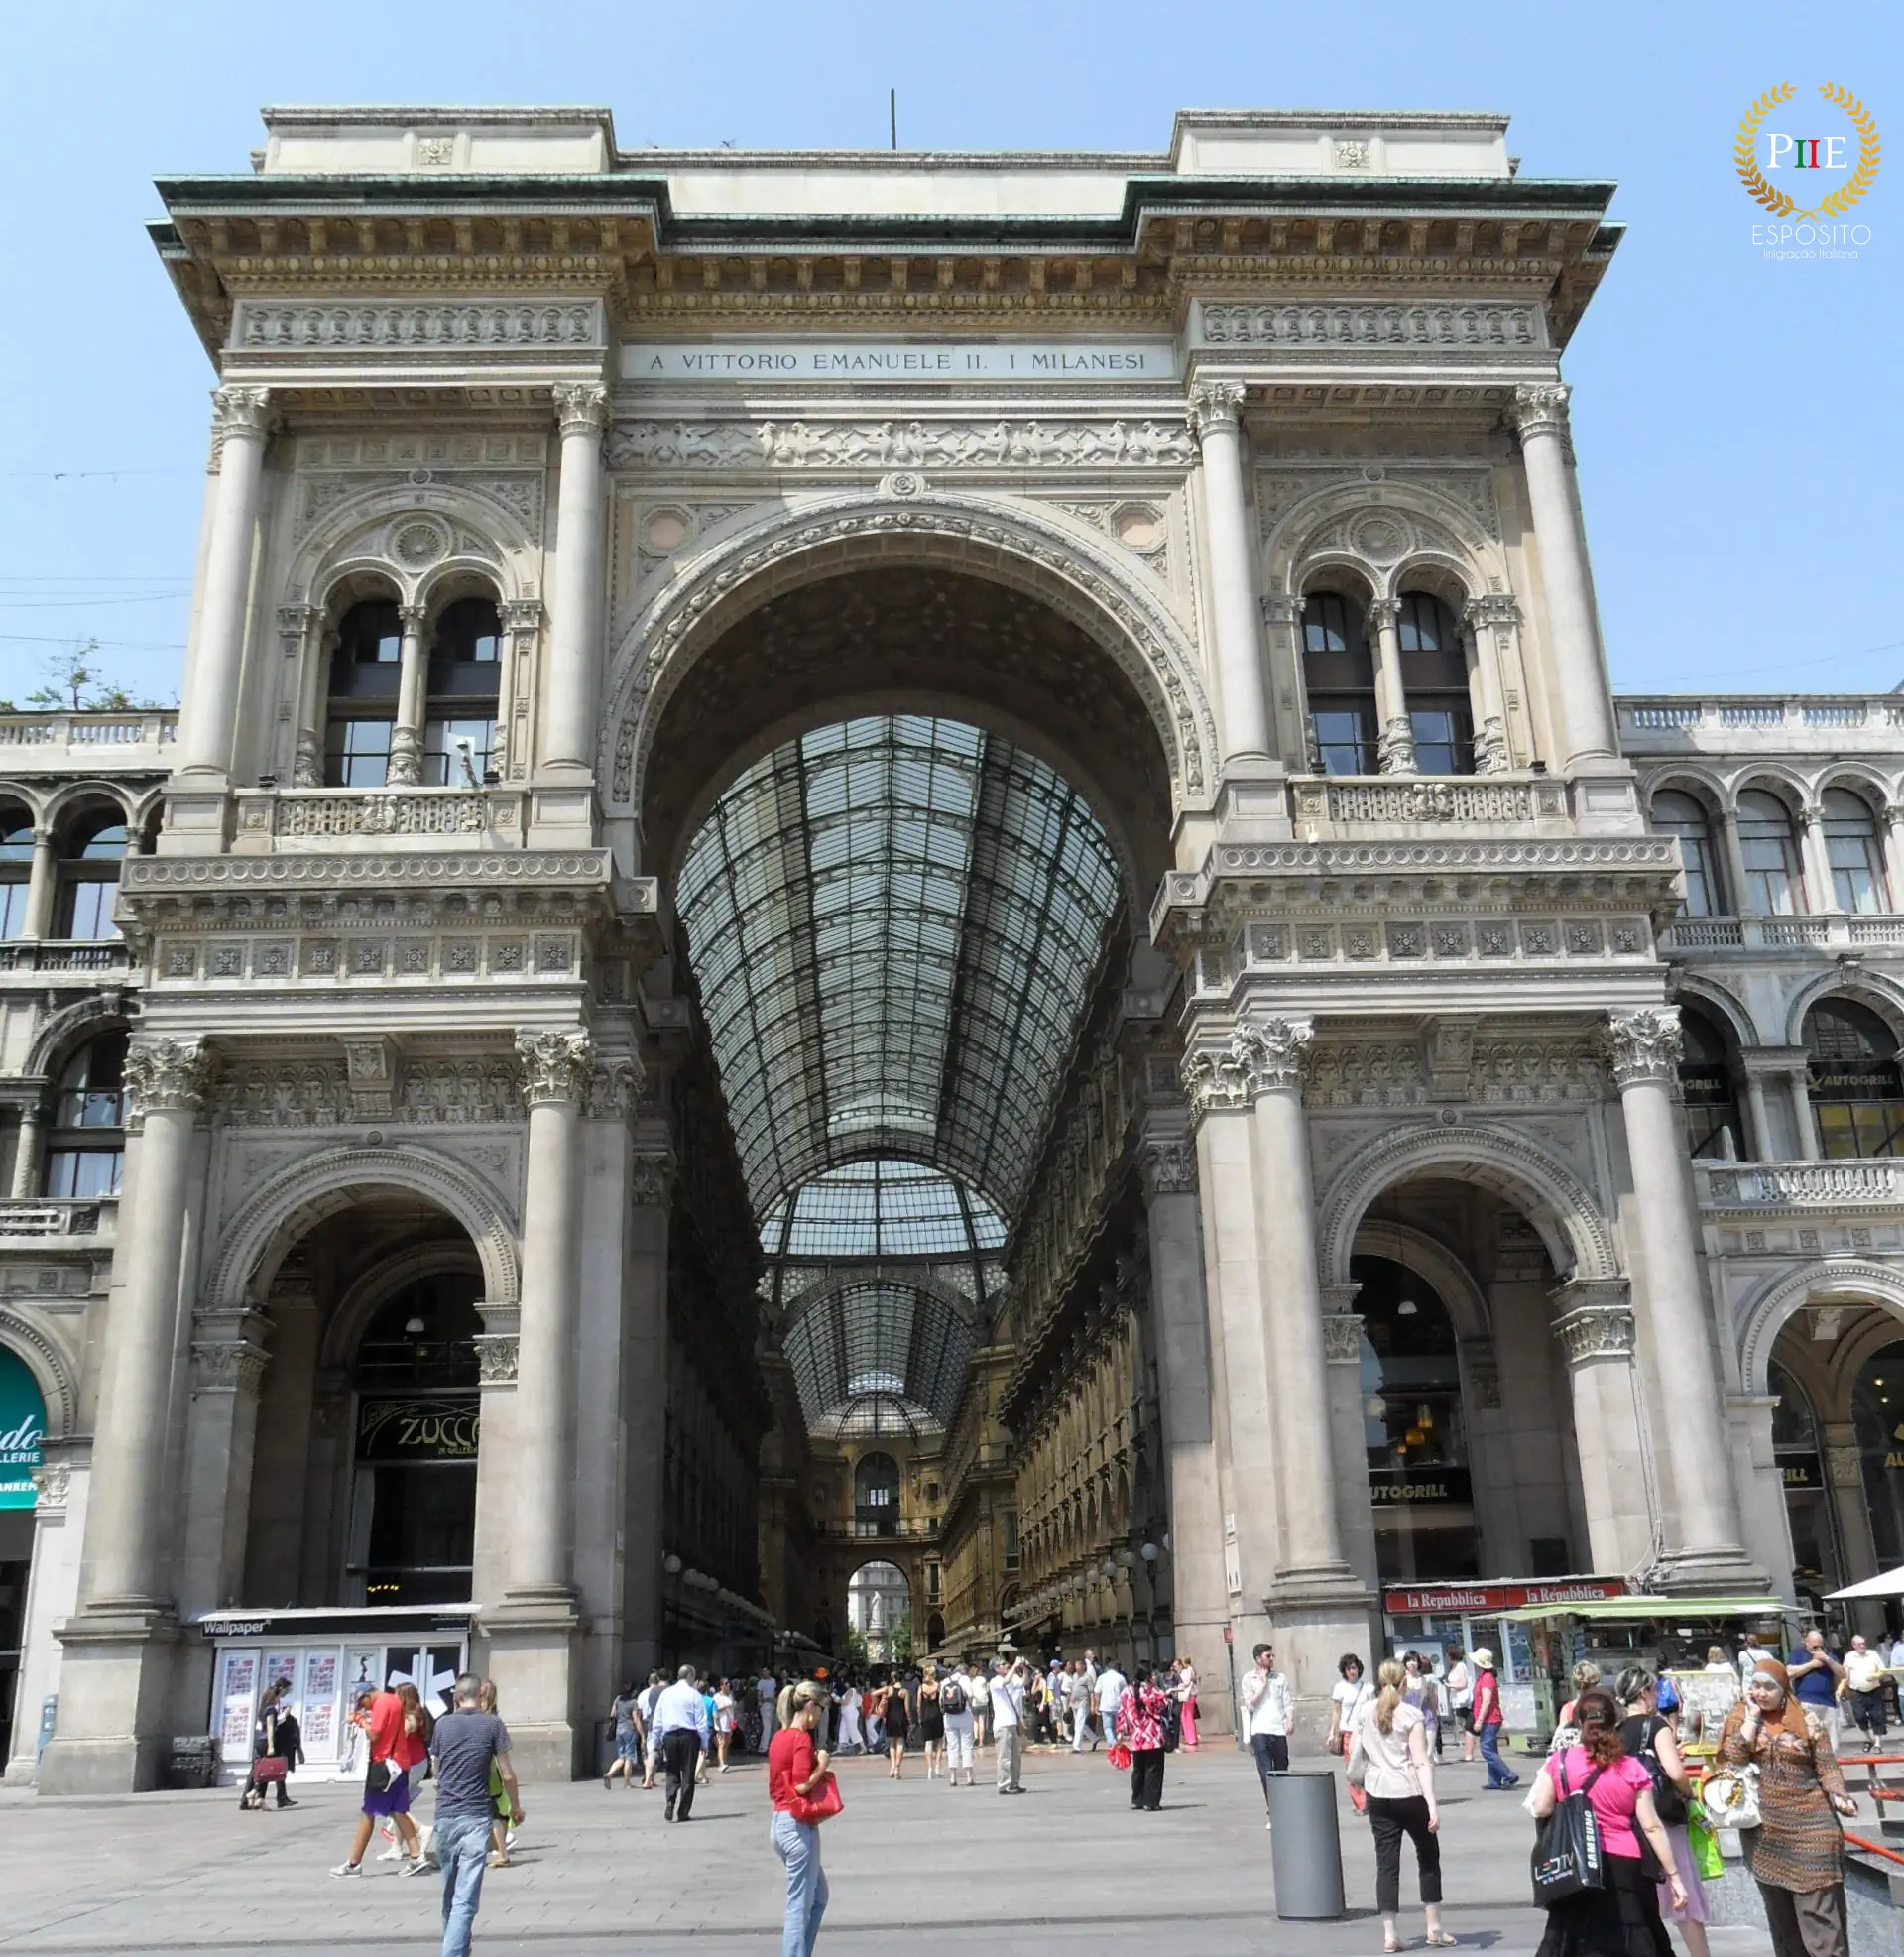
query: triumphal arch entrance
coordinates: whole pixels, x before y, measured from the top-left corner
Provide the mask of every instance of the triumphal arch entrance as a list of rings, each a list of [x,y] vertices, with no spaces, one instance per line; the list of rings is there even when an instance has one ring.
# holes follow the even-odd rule
[[[163,183],[154,239],[213,368],[210,473],[183,705],[158,817],[124,861],[118,905],[143,1000],[123,1062],[130,1119],[75,1610],[66,1620],[47,1788],[150,1785],[173,1734],[246,1731],[258,1690],[286,1672],[309,1732],[341,1733],[358,1684],[474,1662],[494,1680],[528,1772],[568,1775],[618,1685],[684,1658],[736,1676],[880,1653],[1191,1655],[1221,1730],[1233,1651],[1272,1635],[1312,1732],[1345,1649],[1369,1649],[1392,1586],[1626,1573],[1685,1588],[1750,1580],[1696,1271],[1659,924],[1676,903],[1677,845],[1649,834],[1613,736],[1558,363],[1614,246],[1606,185],[1517,176],[1489,116],[1184,115],[1158,155],[926,157],[624,151],[599,111],[272,111],[254,169]]]

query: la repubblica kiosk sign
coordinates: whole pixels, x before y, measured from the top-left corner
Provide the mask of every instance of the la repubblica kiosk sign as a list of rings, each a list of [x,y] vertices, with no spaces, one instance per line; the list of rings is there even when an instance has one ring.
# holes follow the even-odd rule
[[[24,1363],[15,1354],[0,1348],[0,1510],[33,1510],[37,1501],[35,1477],[42,1464],[45,1432],[45,1403],[37,1385]]]

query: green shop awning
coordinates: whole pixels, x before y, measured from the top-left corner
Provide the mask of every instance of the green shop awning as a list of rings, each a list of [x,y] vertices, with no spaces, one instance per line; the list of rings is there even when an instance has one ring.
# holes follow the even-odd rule
[[[1702,1596],[1680,1597],[1633,1595],[1621,1597],[1578,1600],[1561,1605],[1541,1605],[1500,1613],[1504,1621],[1525,1623],[1558,1616],[1572,1616],[1591,1621],[1625,1621],[1683,1618],[1725,1618],[1757,1619],[1781,1616],[1796,1609],[1780,1597],[1724,1597]]]

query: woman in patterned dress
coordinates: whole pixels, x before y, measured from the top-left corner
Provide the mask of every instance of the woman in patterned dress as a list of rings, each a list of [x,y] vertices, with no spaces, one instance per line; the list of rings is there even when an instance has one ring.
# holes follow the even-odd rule
[[[1762,1656],[1753,1663],[1744,1701],[1733,1707],[1723,1729],[1717,1757],[1724,1767],[1757,1766],[1761,1826],[1744,1833],[1745,1854],[1765,1906],[1775,1957],[1850,1957],[1844,1894],[1844,1839],[1838,1815],[1855,1815],[1824,1722],[1791,1694],[1785,1665]]]

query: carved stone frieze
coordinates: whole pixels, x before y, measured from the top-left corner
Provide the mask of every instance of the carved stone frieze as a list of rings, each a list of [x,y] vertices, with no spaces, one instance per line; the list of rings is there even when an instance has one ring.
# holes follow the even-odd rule
[[[1199,1185],[1195,1144],[1187,1138],[1147,1139],[1140,1148],[1138,1162],[1146,1202],[1154,1202],[1160,1197],[1194,1193]]]
[[[1280,303],[1207,303],[1202,306],[1203,338],[1212,345],[1271,346],[1281,349],[1314,349],[1331,353],[1364,349],[1378,353],[1406,349],[1515,352],[1540,348],[1546,343],[1541,307],[1520,302],[1422,302],[1410,304],[1338,302]]]
[[[523,1080],[524,1101],[528,1107],[580,1101],[584,1095],[593,1058],[593,1042],[586,1033],[555,1031],[518,1034],[515,1049]]]
[[[1620,1088],[1651,1080],[1676,1085],[1683,1052],[1683,1043],[1678,1012],[1672,1007],[1608,1014],[1606,1031],[1606,1047],[1614,1079]]]
[[[1185,470],[1194,456],[1186,428],[1168,422],[1108,417],[1100,420],[888,421],[709,421],[700,423],[641,421],[616,423],[607,446],[611,468],[652,471],[799,471],[928,469],[962,472],[1117,467]]]
[[[196,1112],[202,1108],[214,1076],[213,1058],[204,1040],[182,1040],[141,1035],[131,1042],[124,1065],[128,1127],[139,1125],[152,1111],[173,1110]]]
[[[481,299],[433,302],[333,299],[318,301],[269,301],[241,298],[236,305],[231,344],[247,352],[314,353],[369,350],[422,353],[561,347],[592,348],[604,343],[604,321],[599,301],[509,301]]]
[[[396,1041],[388,1037],[352,1037],[344,1041],[346,1074],[351,1094],[352,1112],[359,1119],[387,1119],[393,1111],[400,1059]]]

